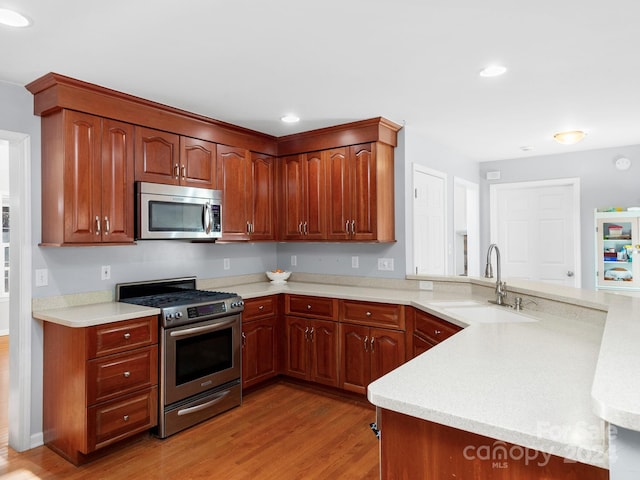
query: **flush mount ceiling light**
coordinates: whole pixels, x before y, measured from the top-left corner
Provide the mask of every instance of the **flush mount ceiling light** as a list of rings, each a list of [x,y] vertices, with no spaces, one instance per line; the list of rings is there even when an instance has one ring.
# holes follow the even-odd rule
[[[14,27],[25,27],[29,26],[31,22],[27,18],[21,14],[15,11],[7,9],[0,8],[0,24],[7,26]]]
[[[281,117],[281,121],[285,123],[295,123],[299,122],[300,118],[297,116],[293,114],[287,114]]]
[[[559,143],[566,145],[572,145],[577,143],[581,141],[585,137],[586,133],[580,130],[575,130],[573,131],[560,132],[553,135],[554,140],[555,140]]]
[[[507,71],[506,67],[499,65],[490,65],[481,70],[478,74],[482,77],[494,77],[502,75]]]

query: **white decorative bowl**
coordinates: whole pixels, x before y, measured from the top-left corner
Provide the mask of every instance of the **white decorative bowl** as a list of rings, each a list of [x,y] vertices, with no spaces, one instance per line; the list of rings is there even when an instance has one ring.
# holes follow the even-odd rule
[[[292,273],[287,271],[283,272],[279,272],[267,271],[266,274],[269,279],[270,279],[272,284],[282,284],[286,283],[287,280],[291,274]]]

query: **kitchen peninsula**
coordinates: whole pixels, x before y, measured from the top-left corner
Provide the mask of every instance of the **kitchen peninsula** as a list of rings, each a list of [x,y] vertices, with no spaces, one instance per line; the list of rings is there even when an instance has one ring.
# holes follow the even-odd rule
[[[554,455],[564,465],[589,469],[594,476],[580,478],[605,478],[609,462],[608,421],[632,429],[637,417],[632,398],[624,395],[620,385],[630,383],[629,371],[611,371],[619,353],[611,346],[626,334],[628,343],[637,333],[628,320],[640,309],[639,300],[631,297],[583,290],[550,288],[535,284],[510,285],[510,295],[523,297],[525,322],[489,323],[478,316],[475,321],[449,307],[460,303],[483,304],[493,293],[491,283],[481,279],[431,279],[434,290],[420,290],[418,276],[403,280],[382,280],[295,274],[285,285],[271,285],[255,275],[230,279],[202,279],[197,288],[234,291],[246,299],[283,294],[323,297],[369,302],[380,302],[410,306],[466,328],[443,343],[408,362],[369,385],[368,399],[383,411],[444,426],[455,432],[467,432],[492,441],[466,453],[479,458],[488,454],[489,468],[493,465],[486,447],[512,445],[511,454],[539,452],[534,462],[542,462]],[[48,321],[61,321],[67,309],[47,309],[43,302],[33,316]],[[506,470],[516,462],[507,460],[492,467]],[[385,414],[381,424],[384,457]]]

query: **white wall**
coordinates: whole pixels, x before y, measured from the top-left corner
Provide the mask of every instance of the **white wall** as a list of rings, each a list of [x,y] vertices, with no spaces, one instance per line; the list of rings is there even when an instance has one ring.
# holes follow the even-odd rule
[[[8,141],[0,139],[0,194],[9,193],[9,146]],[[0,335],[8,334],[9,328],[9,299],[0,297]],[[0,274],[0,281],[4,282],[4,277]],[[0,261],[3,259],[2,255],[0,252]],[[0,269],[0,273],[2,273],[2,269]]]
[[[505,183],[575,177],[579,177],[581,186],[581,241],[582,287],[588,289],[595,289],[595,226],[593,213],[595,208],[619,206],[640,206],[640,145],[623,147],[500,161],[484,162],[480,165],[481,179],[481,216],[482,221],[481,244],[481,252],[487,249],[489,242],[489,183]],[[615,158],[624,155],[633,161],[633,165],[628,171],[617,171],[613,163]],[[500,171],[502,178],[498,181],[486,181],[487,171]]]

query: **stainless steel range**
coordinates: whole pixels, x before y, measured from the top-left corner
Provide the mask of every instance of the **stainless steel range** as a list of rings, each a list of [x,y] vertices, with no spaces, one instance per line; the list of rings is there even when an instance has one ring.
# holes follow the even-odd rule
[[[116,285],[116,301],[160,308],[160,386],[158,436],[164,438],[195,424],[241,404],[241,314],[244,304],[241,297],[232,293],[216,292],[196,290],[196,277],[121,284]]]

